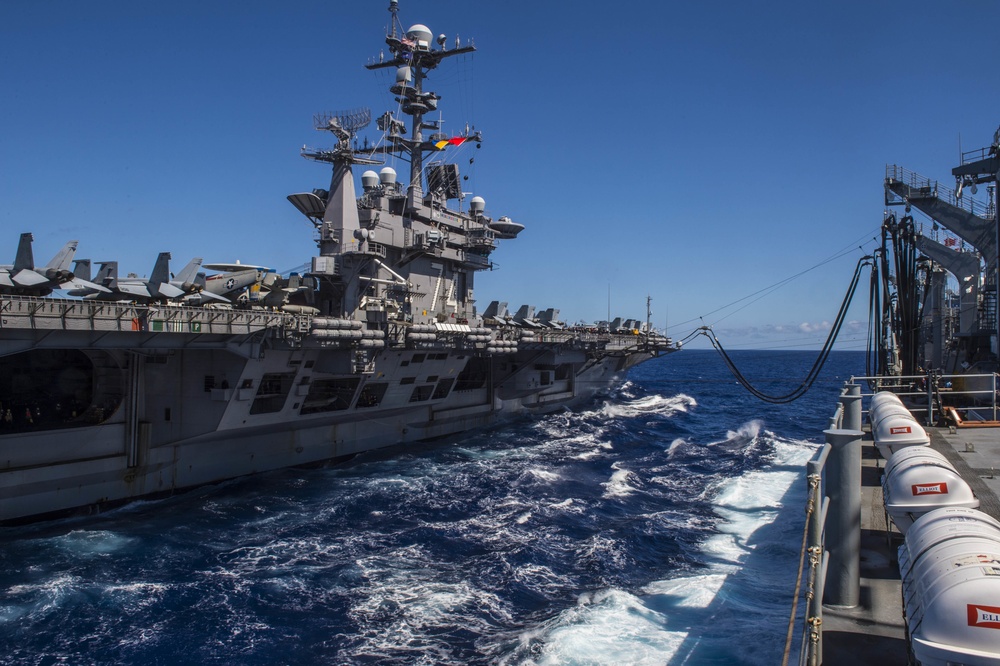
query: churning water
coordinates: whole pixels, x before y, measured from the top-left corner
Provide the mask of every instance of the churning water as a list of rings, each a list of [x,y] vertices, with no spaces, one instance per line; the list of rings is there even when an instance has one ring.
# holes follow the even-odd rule
[[[339,466],[281,471],[191,491],[163,501],[138,502],[102,515],[0,530],[0,662],[21,664],[301,664],[666,664],[772,664],[780,662],[791,608],[804,516],[804,464],[818,444],[844,378],[864,372],[861,353],[834,353],[813,391],[789,406],[759,403],[737,385],[713,351],[686,351],[636,367],[624,384],[583,410],[523,420],[437,442],[367,454]],[[796,386],[815,357],[813,352],[742,352],[735,357],[745,374],[758,380],[793,379],[761,385],[774,394]]]

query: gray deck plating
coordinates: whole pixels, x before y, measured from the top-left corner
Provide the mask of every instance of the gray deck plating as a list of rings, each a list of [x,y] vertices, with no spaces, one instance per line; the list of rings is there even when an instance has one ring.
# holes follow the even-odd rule
[[[880,477],[885,461],[878,456],[871,440],[867,439],[863,442],[862,501],[861,603],[857,607],[848,609],[825,606],[823,622],[823,664],[856,664],[860,666],[890,666],[907,664],[907,649],[901,603],[901,585],[895,552],[901,542],[901,536],[885,518]],[[979,509],[1000,520],[1000,477],[992,471],[1000,469],[1000,428],[970,428],[951,431],[946,428],[928,428],[932,446],[947,457],[973,489],[982,504]]]

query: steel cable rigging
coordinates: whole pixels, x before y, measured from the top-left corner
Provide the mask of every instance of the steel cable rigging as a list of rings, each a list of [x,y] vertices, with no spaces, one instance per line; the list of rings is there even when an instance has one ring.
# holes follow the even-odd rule
[[[671,324],[669,328],[676,329],[696,321],[704,321],[705,317],[721,312],[741,303],[745,303],[738,311],[757,301],[798,278],[829,263],[849,254],[862,247],[856,244],[863,240],[876,240],[871,238],[871,234],[866,234],[865,236],[837,251],[829,257],[808,268],[768,286],[714,309],[699,316],[680,322]],[[699,327],[689,332],[683,340],[691,340],[701,332]],[[735,313],[731,312],[712,322],[716,324]],[[872,232],[876,232],[880,229],[876,229]]]
[[[814,384],[827,360],[845,319],[859,282],[863,267],[872,260],[872,256],[865,256],[859,260],[841,306],[822,349],[806,377],[798,387],[786,394],[777,396],[770,395],[755,387],[739,370],[716,336],[710,326],[701,327],[688,336],[686,340],[700,334],[706,336],[720,354],[729,370],[743,387],[760,400],[773,404],[787,404],[803,396]]]

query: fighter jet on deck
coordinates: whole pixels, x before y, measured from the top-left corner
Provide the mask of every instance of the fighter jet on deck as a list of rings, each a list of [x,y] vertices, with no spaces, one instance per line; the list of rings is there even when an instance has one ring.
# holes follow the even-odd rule
[[[204,281],[198,277],[202,259],[194,258],[172,280],[169,270],[170,252],[159,253],[149,279],[131,276],[123,278],[118,278],[118,266],[116,261],[100,262],[100,269],[94,280],[102,290],[100,293],[89,289],[80,289],[69,292],[71,295],[100,300],[163,301],[179,299],[192,294],[203,294],[207,298],[228,302],[224,297],[204,292]]]
[[[31,233],[21,233],[14,265],[0,266],[0,293],[36,296],[45,296],[58,288],[88,289],[98,293],[107,293],[108,289],[85,279],[77,277],[70,267],[79,242],[75,240],[69,241],[46,266],[39,268],[34,265],[32,246],[33,237]]]

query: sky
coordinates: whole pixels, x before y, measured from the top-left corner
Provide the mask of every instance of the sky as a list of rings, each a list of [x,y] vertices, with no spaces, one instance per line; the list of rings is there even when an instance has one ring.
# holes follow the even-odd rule
[[[484,134],[480,150],[466,146],[454,152],[470,194],[484,197],[489,215],[507,215],[527,227],[516,240],[502,241],[492,257],[497,269],[476,275],[475,294],[481,310],[492,300],[557,308],[567,322],[600,320],[614,315],[643,319],[651,296],[653,324],[678,338],[709,324],[728,348],[819,348],[837,313],[859,259],[873,250],[885,210],[882,185],[886,164],[897,164],[951,186],[960,146],[967,150],[989,145],[1000,121],[996,75],[1000,5],[993,0],[922,1],[610,2],[400,0],[400,20],[478,47],[474,56],[446,59],[425,87],[440,93],[445,132],[455,135],[468,123]],[[239,261],[285,270],[307,262],[315,250],[312,225],[285,200],[287,194],[329,187],[329,167],[301,158],[300,147],[331,147],[334,137],[313,129],[313,113],[370,107],[374,117],[395,107],[387,74],[362,67],[385,49],[388,0],[263,2],[4,0],[0,8],[0,263],[12,263],[19,233],[33,232],[36,263],[44,263],[70,238],[81,241],[77,257],[119,261],[120,271],[147,275],[159,251],[170,251],[175,271],[195,255],[208,263]],[[840,337],[839,349],[864,349],[867,324],[867,272]],[[360,135],[378,139],[375,123]]]

